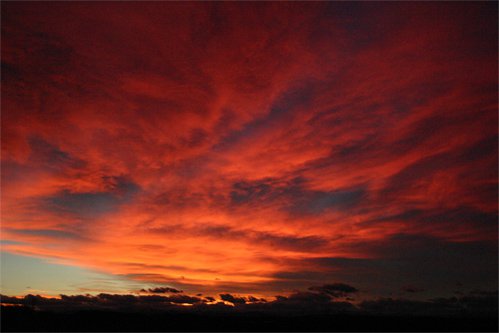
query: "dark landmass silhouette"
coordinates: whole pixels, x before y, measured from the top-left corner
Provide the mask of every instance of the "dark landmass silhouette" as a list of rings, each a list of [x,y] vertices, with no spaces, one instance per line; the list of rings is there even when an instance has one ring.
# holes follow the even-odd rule
[[[98,311],[92,310],[69,312],[36,311],[26,307],[2,307],[2,332],[23,331],[34,331],[55,332],[59,331],[76,332],[109,332],[116,331],[171,332],[182,331],[189,332],[238,331],[245,332],[286,331],[301,332],[312,331],[316,332],[349,331],[405,331],[412,332],[423,331],[498,332],[497,317],[472,317],[468,316],[460,317],[452,317],[381,315],[364,315],[342,314],[320,315],[285,315],[257,313],[182,313],[160,312],[152,313],[134,312]]]

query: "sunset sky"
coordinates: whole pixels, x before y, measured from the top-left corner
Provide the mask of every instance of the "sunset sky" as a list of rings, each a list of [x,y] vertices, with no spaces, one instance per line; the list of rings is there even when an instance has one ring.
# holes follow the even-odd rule
[[[498,211],[497,2],[146,2],[2,2],[1,171],[1,293],[9,296],[107,293],[126,294],[157,287],[172,287],[189,294],[218,295],[222,293],[269,298],[329,283],[344,283],[357,287],[359,299],[382,297],[428,298],[452,295],[473,290],[497,290]]]

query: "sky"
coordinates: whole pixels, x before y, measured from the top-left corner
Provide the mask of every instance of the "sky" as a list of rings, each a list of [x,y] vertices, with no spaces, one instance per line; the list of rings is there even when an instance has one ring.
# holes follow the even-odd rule
[[[357,298],[398,297],[418,300],[488,290],[497,290],[498,226],[497,2],[147,2],[3,2],[2,6],[1,167],[1,293],[9,296],[112,293],[127,294],[166,286],[190,294],[271,297],[334,283],[355,286]]]

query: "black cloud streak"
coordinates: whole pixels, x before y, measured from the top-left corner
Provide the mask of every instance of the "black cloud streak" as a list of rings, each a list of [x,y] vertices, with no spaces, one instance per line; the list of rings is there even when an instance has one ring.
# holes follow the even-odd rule
[[[326,294],[334,298],[345,297],[349,294],[359,292],[356,288],[346,284],[342,283],[335,283],[333,284],[327,284],[322,286],[318,286],[310,287],[309,290],[316,291]]]
[[[220,297],[222,300],[230,302],[235,305],[236,304],[244,304],[246,303],[246,299],[242,297],[236,297],[230,294],[220,294]]]
[[[147,289],[141,289],[140,292],[146,292],[158,294],[173,293],[175,294],[184,292],[182,290],[178,290],[174,288],[166,287],[157,287],[155,288],[150,288],[146,290]]]
[[[267,302],[267,300],[263,298],[258,298],[253,296],[243,297],[235,296],[227,293],[225,294],[220,294],[220,299],[226,302],[229,302],[235,305],[250,303],[256,303],[263,302],[263,303]],[[206,297],[207,300],[215,301],[215,299],[211,297]]]

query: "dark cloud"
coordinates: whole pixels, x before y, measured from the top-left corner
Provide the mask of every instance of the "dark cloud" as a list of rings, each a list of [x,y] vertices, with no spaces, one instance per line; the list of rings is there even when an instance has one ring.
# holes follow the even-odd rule
[[[410,286],[405,286],[400,289],[403,291],[409,293],[417,293],[425,291],[424,289],[409,285]]]
[[[498,290],[493,291],[479,290],[472,290],[470,293],[471,295],[476,296],[494,297],[497,297],[499,292],[498,291]]]
[[[478,295],[470,295],[462,297],[458,300],[467,311],[471,313],[476,315],[489,316],[493,316],[498,314],[498,294],[496,290],[492,292],[483,292]]]
[[[300,303],[328,303],[332,300],[331,299],[328,295],[320,294],[322,293],[302,292],[297,292],[288,296],[285,302]]]
[[[470,295],[460,297],[440,298],[423,301],[418,301],[414,300],[386,298],[375,300],[364,301],[359,304],[360,309],[369,313],[391,315],[403,315],[410,314],[418,316],[437,316],[462,315],[465,313],[470,315],[489,316],[496,316],[498,309],[497,293],[490,295],[474,296]]]
[[[326,294],[334,298],[343,297],[344,297],[352,293],[354,293],[358,292],[358,289],[349,285],[342,283],[334,283],[332,284],[328,284],[321,286],[314,286],[309,288],[309,290],[316,291]]]
[[[274,100],[267,115],[261,118],[258,118],[246,124],[242,129],[231,132],[218,143],[215,149],[219,150],[223,150],[244,142],[252,137],[265,133],[279,124],[288,123],[297,116],[293,111],[307,105],[315,94],[317,89],[322,82],[311,79],[304,82],[297,81],[289,88]],[[234,184],[234,190],[231,194],[231,198],[235,199],[235,203],[243,203],[243,202],[257,199],[265,194],[267,194],[274,197],[275,193],[266,193],[260,192],[263,188],[258,185],[256,187],[252,185],[260,182],[242,182]],[[237,195],[243,193],[241,197]],[[233,198],[232,194],[236,194]]]
[[[292,214],[319,214],[329,209],[348,209],[360,203],[366,194],[366,189],[362,186],[332,191],[313,191],[306,188],[306,184],[299,178],[288,181],[270,178],[250,182],[244,181],[234,183],[230,196],[233,203],[237,205],[254,205],[258,203],[265,204],[272,202],[282,207],[282,209]]]
[[[234,304],[244,304],[246,303],[246,299],[242,297],[236,297],[230,294],[220,294],[220,297],[222,300],[230,302]]]
[[[298,214],[319,214],[329,209],[337,209],[344,210],[351,209],[355,206],[361,203],[366,194],[366,189],[362,186],[342,190],[325,192],[321,191],[309,191],[305,193],[297,193],[296,201],[287,208],[291,213]]]
[[[5,32],[9,39],[15,37],[15,41],[10,40],[8,44],[11,47],[18,47],[29,51],[40,56],[25,58],[21,66],[17,66],[7,61],[9,68],[13,68],[10,74],[15,73],[19,75],[13,76],[19,81],[42,87],[44,82],[51,86],[60,83],[53,77],[61,74],[70,75],[68,71],[73,61],[74,51],[70,46],[61,39],[51,34],[44,33],[39,31],[31,31],[23,29],[16,29],[11,24]]]
[[[183,304],[193,304],[197,303],[202,302],[202,299],[198,297],[196,297],[185,295],[180,295],[176,294],[168,297],[167,301],[172,303]]]
[[[384,199],[391,201],[397,200],[397,197],[412,190],[416,190],[425,181],[429,181],[445,170],[450,170],[447,172],[459,172],[460,175],[466,175],[471,183],[466,183],[466,192],[477,196],[488,204],[493,198],[497,198],[497,193],[491,193],[487,190],[487,196],[485,196],[476,189],[475,181],[490,179],[497,176],[497,171],[490,168],[479,152],[481,152],[489,158],[493,154],[490,145],[490,138],[487,138],[477,147],[475,152],[472,148],[464,149],[464,148],[453,151],[447,151],[422,158],[404,168],[394,175],[389,178],[386,187],[381,191]],[[476,162],[476,169],[480,168],[484,172],[478,173],[467,171],[456,171],[458,166],[466,163],[470,164],[479,159],[480,163]],[[439,131],[434,129],[435,123],[442,122],[442,119],[429,119],[427,124],[421,125],[421,132]],[[419,136],[410,136],[412,140]],[[449,195],[456,195],[450,191]],[[485,185],[483,189],[488,189]],[[485,149],[488,153],[483,152]],[[438,168],[434,167],[438,164]]]
[[[113,194],[105,192],[95,193],[72,193],[68,191],[63,191],[47,199],[47,204],[51,206],[50,209],[56,209],[60,211],[64,211],[77,214],[81,216],[89,215],[92,216],[103,214],[109,212],[114,211],[119,201]]]
[[[447,315],[451,313],[455,313],[460,310],[454,303],[446,304],[442,303],[437,305],[435,303],[424,301],[419,301],[400,299],[384,298],[378,300],[368,301],[364,301],[359,304],[360,309],[368,313],[389,315],[387,314],[400,315],[405,314],[424,315]]]
[[[251,201],[268,200],[276,199],[277,195],[280,191],[278,189],[274,189],[271,181],[249,182],[245,181],[241,181],[233,184],[233,188],[230,194],[231,201],[236,204],[242,204],[247,203]]]
[[[366,242],[362,244],[350,244],[354,248],[365,249],[380,259],[373,259],[348,262],[349,268],[348,273],[339,277],[357,284],[365,285],[374,278],[385,280],[384,284],[377,287],[385,293],[389,292],[389,288],[401,288],[410,284],[414,284],[430,292],[446,295],[456,288],[452,284],[458,281],[469,286],[486,285],[488,289],[497,284],[497,271],[495,263],[498,259],[497,246],[493,241],[489,242],[477,241],[457,242],[447,241],[434,237],[409,234],[394,234],[385,241],[381,242]],[[324,269],[335,270],[334,259],[330,264],[328,259],[320,259],[319,262]]]
[[[248,296],[247,298],[249,302],[254,302],[252,303],[259,302],[266,302],[268,301],[264,298],[257,298],[253,296]]]
[[[276,296],[275,300],[270,302],[262,303],[248,304],[249,309],[262,309],[262,311],[272,313],[291,314],[300,315],[309,314],[314,314],[353,313],[357,311],[356,307],[352,304],[348,302],[333,302],[330,296],[325,294],[305,291],[298,291],[286,297],[284,296]]]
[[[497,259],[497,248],[495,243],[478,241],[457,242],[447,241],[434,237],[425,237],[407,234],[394,234],[385,241],[369,241],[358,243],[351,242],[347,246],[355,251],[370,253],[372,258],[315,257],[286,261],[290,268],[277,272],[273,275],[278,281],[277,286],[291,288],[306,288],[311,285],[318,286],[332,280],[349,281],[351,285],[372,295],[388,295],[394,292],[401,291],[408,286],[414,286],[425,291],[424,295],[436,295],[443,296],[451,294],[456,289],[455,283],[459,281],[470,288],[493,288],[497,283],[497,271],[495,263]],[[423,297],[418,293],[412,293],[413,297]]]
[[[320,248],[328,244],[327,240],[319,236],[305,236],[301,237],[293,236],[285,236],[269,234],[270,233],[255,232],[257,233],[250,233],[253,235],[253,239],[257,242],[270,245],[272,247],[290,250],[303,251],[311,251],[315,249]]]
[[[172,293],[176,294],[177,293],[181,293],[184,291],[169,287],[157,287],[155,288],[150,288],[146,290],[145,289],[141,289],[141,292],[148,292],[157,294]],[[200,296],[202,295],[197,295]]]
[[[414,224],[415,226],[429,223],[435,227],[443,227],[456,223],[462,226],[472,226],[478,231],[484,232],[488,231],[492,232],[497,229],[496,223],[498,216],[496,212],[486,212],[475,209],[471,207],[461,206],[450,209],[410,209],[396,214],[385,216],[381,216],[369,221],[363,223],[361,224],[367,226],[374,223],[383,222],[388,222],[399,223],[401,222]]]
[[[366,267],[373,266],[377,260],[373,259],[363,258],[357,258],[335,257],[318,257],[314,258],[311,258],[307,261],[320,267],[339,267],[345,269],[350,269],[358,267]]]
[[[63,151],[56,146],[37,136],[29,137],[28,143],[31,150],[29,158],[35,164],[51,169],[62,171],[64,168],[77,169],[81,168],[85,166],[85,162]]]
[[[175,305],[186,304],[196,304],[205,302],[201,298],[185,295],[174,294],[169,296],[147,295],[138,296],[134,295],[125,295],[101,293],[95,296],[87,295],[60,295],[60,299],[44,297],[39,295],[27,295],[23,298],[17,298],[5,296],[1,296],[1,302],[7,304],[20,304],[47,310],[51,309],[56,310],[88,309],[131,310],[150,309],[154,309],[158,310],[171,308]]]
[[[140,189],[138,185],[123,177],[105,176],[102,179],[103,184],[106,188],[106,191],[77,193],[67,190],[63,190],[54,195],[41,199],[40,204],[43,209],[48,209],[62,213],[68,213],[83,217],[91,218],[115,211],[123,204],[128,203]]]
[[[1,295],[0,300],[2,304],[23,304],[23,298],[14,297],[3,295]]]

